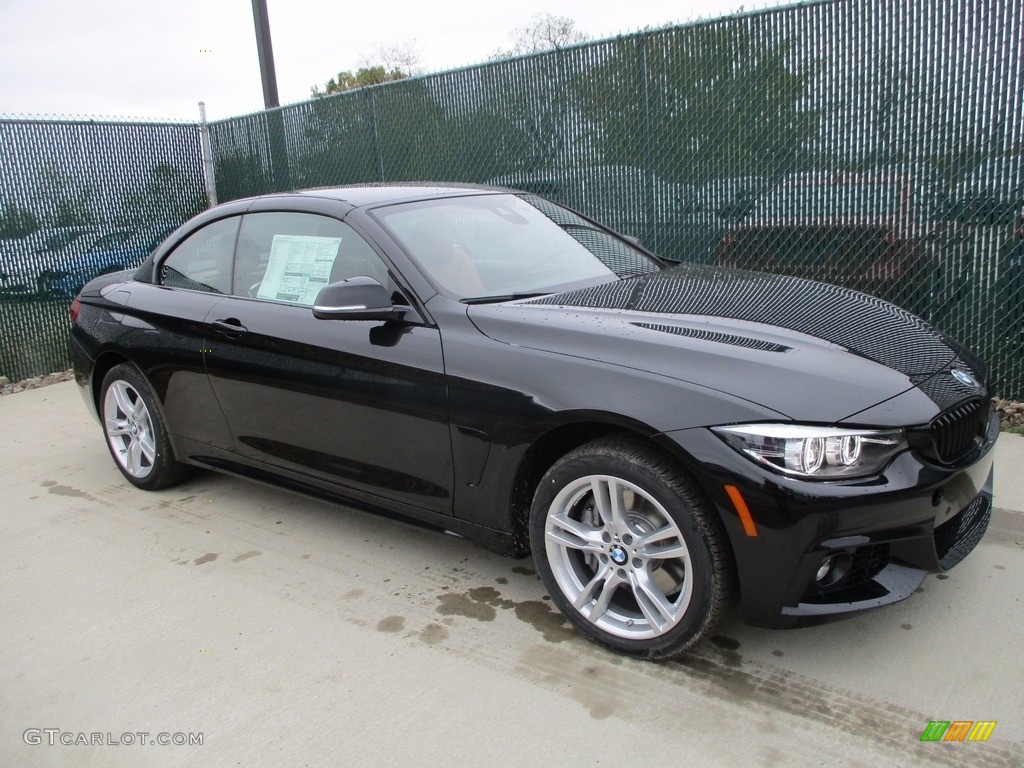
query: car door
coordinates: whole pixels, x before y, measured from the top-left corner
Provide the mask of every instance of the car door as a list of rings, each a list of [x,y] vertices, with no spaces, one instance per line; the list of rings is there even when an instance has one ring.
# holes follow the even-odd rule
[[[125,300],[129,310],[121,320],[133,337],[131,343],[134,357],[161,400],[168,429],[176,451],[184,456],[209,455],[208,446],[230,451],[232,443],[230,432],[205,370],[204,351],[208,345],[206,320],[215,307],[230,292],[233,258],[241,216],[232,215],[205,223],[181,239],[161,261],[154,284],[139,281],[133,282]]]
[[[450,514],[453,473],[440,333],[428,324],[351,320],[323,320],[313,317],[312,304],[321,286],[357,275],[368,275],[398,291],[384,261],[353,228],[337,219],[311,212],[249,212],[243,219],[235,259],[233,289],[208,318],[210,337],[205,363],[214,390],[229,423],[236,453],[249,461],[286,471],[301,479],[394,500],[439,513]]]

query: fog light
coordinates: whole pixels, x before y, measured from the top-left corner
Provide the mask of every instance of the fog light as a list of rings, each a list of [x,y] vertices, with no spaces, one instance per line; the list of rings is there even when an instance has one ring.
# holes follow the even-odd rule
[[[824,556],[817,569],[815,576],[815,586],[820,589],[831,588],[840,585],[849,575],[852,562],[851,554],[844,552],[838,552]]]
[[[822,559],[816,573],[816,584],[822,586],[831,581],[830,576],[832,572],[835,558],[831,554]]]

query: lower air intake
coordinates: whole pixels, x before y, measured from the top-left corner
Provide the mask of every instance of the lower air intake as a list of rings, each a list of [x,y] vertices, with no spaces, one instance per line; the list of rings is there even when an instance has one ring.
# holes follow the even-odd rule
[[[991,497],[986,493],[980,493],[970,504],[949,520],[936,528],[934,535],[936,550],[939,559],[939,563],[943,570],[948,570],[954,567],[975,548],[985,534],[991,514]]]

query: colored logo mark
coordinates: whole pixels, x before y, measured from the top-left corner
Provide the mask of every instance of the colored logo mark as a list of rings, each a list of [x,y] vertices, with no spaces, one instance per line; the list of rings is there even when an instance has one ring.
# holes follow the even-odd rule
[[[952,369],[950,372],[952,376],[965,385],[978,388],[981,388],[981,384],[970,372],[960,369]]]
[[[944,741],[950,742],[957,741],[987,741],[991,735],[997,723],[996,721],[931,721],[922,734],[920,740],[929,742]]]

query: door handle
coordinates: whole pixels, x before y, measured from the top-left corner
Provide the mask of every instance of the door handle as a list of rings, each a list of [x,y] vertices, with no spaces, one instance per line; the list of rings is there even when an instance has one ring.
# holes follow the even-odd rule
[[[245,334],[248,330],[235,318],[213,320],[210,325],[219,333],[229,338],[236,338]]]

